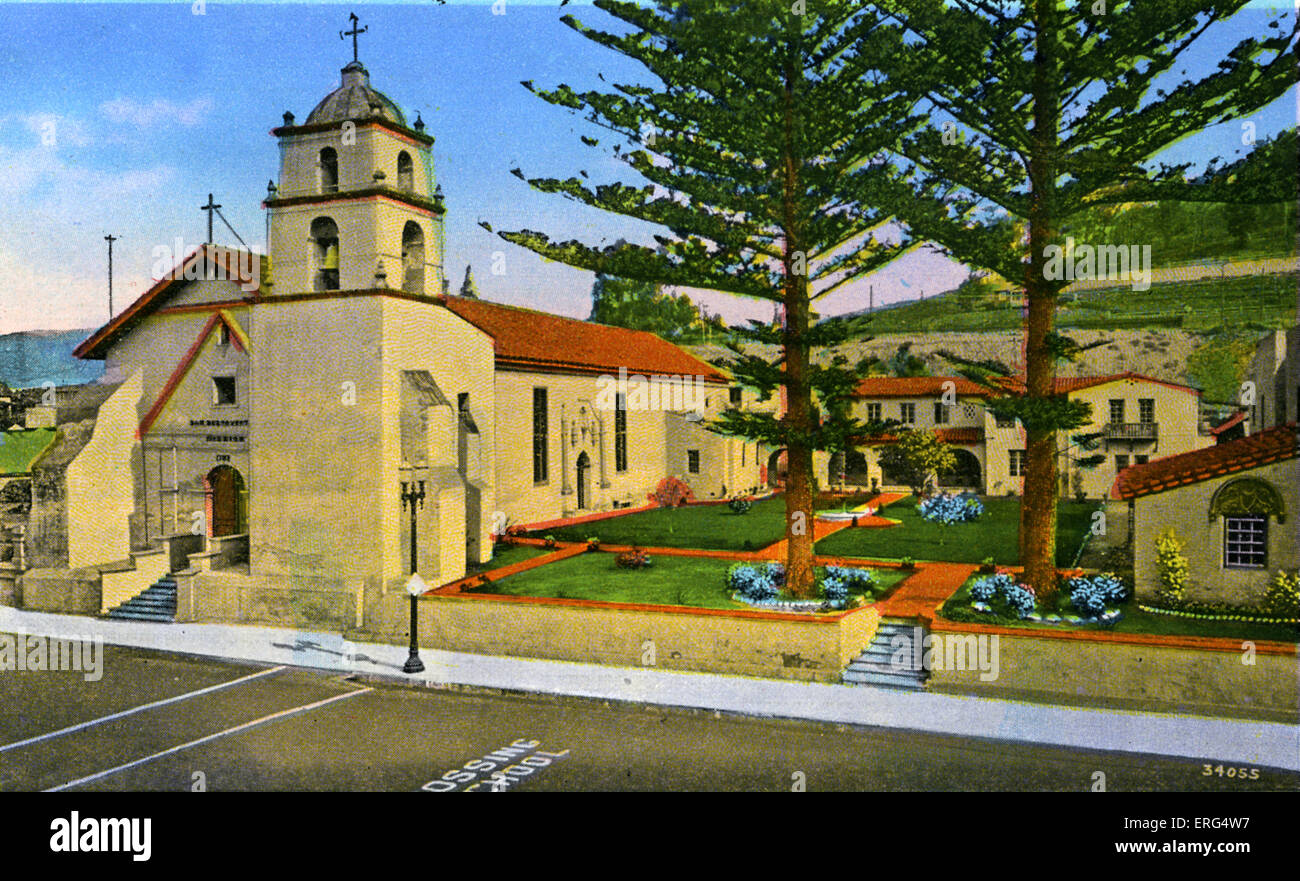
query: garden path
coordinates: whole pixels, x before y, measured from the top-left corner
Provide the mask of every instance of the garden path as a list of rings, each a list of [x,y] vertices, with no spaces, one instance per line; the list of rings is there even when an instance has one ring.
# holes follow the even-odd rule
[[[914,618],[932,618],[936,608],[954,594],[979,567],[971,564],[932,562],[917,564],[917,572],[899,585],[887,599],[875,605],[881,617]]]

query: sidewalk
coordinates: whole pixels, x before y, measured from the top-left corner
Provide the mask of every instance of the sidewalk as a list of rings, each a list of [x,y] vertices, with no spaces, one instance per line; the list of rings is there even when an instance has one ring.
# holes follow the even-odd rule
[[[108,644],[266,664],[281,664],[351,673],[397,681],[464,686],[704,709],[748,715],[803,719],[1052,745],[1076,749],[1146,753],[1300,771],[1300,726],[1281,723],[1189,717],[1087,708],[1078,709],[971,697],[636,668],[620,668],[564,662],[463,654],[422,649],[426,672],[411,677],[399,672],[408,652],[404,646],[345,642],[340,635],[279,628],[217,624],[156,624],[31,612],[0,606],[0,632],[20,632],[72,639],[101,638]]]

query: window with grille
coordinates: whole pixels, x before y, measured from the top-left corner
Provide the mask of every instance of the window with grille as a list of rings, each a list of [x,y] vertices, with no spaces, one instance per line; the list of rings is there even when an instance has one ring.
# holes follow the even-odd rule
[[[916,420],[916,405],[913,403],[902,403],[900,406],[900,418],[903,423],[910,424],[914,424]]]
[[[688,462],[688,471],[691,473],[700,473],[700,454],[698,450],[687,450]]]
[[[1225,516],[1224,547],[1225,566],[1235,568],[1265,568],[1267,564],[1267,516],[1259,515]]]
[[[548,478],[548,456],[549,434],[547,388],[535,387],[533,391],[533,478],[535,483],[545,483]]]
[[[1024,450],[1009,450],[1009,474],[1013,477],[1024,476]]]
[[[1139,421],[1143,424],[1151,424],[1155,422],[1155,403],[1154,399],[1139,399]]]
[[[626,397],[622,394],[617,394],[614,421],[615,436],[614,440],[615,468],[616,472],[623,472],[627,470],[627,416]]]
[[[1125,401],[1121,399],[1111,399],[1109,402],[1110,423],[1123,423],[1125,420]]]

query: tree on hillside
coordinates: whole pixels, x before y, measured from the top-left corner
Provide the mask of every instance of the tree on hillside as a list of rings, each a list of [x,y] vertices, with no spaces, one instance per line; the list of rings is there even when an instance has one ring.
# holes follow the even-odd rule
[[[686,294],[674,295],[663,290],[662,286],[652,281],[613,277],[598,273],[592,287],[592,306],[588,321],[651,332],[666,339],[679,340],[702,332],[707,322],[700,310]]]
[[[621,22],[617,33],[595,30],[567,15],[561,20],[589,39],[641,63],[657,84],[616,84],[612,91],[534,90],[543,99],[576,112],[617,135],[612,154],[649,182],[645,187],[616,183],[592,187],[581,177],[527,180],[532,187],[582,204],[659,225],[655,248],[623,243],[599,250],[575,241],[555,242],[535,231],[502,232],[502,237],[550,259],[615,277],[734,293],[780,303],[782,320],[775,328],[761,321],[737,329],[728,366],[736,380],[769,396],[781,390],[783,415],[728,411],[715,428],[787,451],[787,582],[792,592],[805,595],[813,591],[814,450],[843,450],[870,428],[851,416],[849,402],[860,373],[842,356],[814,365],[809,353],[847,339],[847,322],[817,322],[813,301],[897,258],[903,246],[878,240],[871,233],[889,218],[873,206],[877,188],[887,183],[888,169],[877,157],[919,120],[907,116],[910,100],[876,74],[881,61],[902,51],[898,30],[882,23],[875,11],[851,0],[791,3],[787,0],[749,0],[741,5],[695,0],[649,4],[596,0],[595,5]],[[773,343],[781,352],[775,360],[749,354],[746,342]],[[599,147],[598,139],[583,136],[583,143]]]
[[[464,279],[458,294],[462,297],[477,299],[479,298],[479,293],[472,274],[472,267],[467,264]]]
[[[988,404],[996,415],[1019,418],[1026,431],[1026,471],[1019,531],[1026,580],[1037,589],[1053,586],[1058,483],[1057,434],[1086,424],[1089,408],[1055,392],[1056,363],[1078,356],[1081,348],[1054,328],[1059,292],[1068,282],[1048,270],[1063,221],[1089,205],[1109,201],[1188,199],[1203,191],[1185,177],[1186,166],[1155,165],[1152,157],[1179,140],[1218,123],[1239,118],[1274,101],[1296,80],[1295,25],[1283,29],[1286,12],[1244,38],[1206,75],[1192,79],[1175,66],[1205,29],[1233,17],[1249,0],[1117,0],[1066,4],[1056,0],[1028,0],[1016,4],[975,0],[881,0],[877,5],[908,32],[911,54],[892,73],[897,81],[924,87],[924,104],[933,114],[932,125],[905,136],[900,150],[909,162],[904,185],[890,202],[913,234],[941,245],[952,258],[1024,283],[1024,377],[1012,383],[973,369],[970,374],[1001,390]],[[1272,188],[1254,180],[1259,186],[1240,195],[1246,201],[1261,201]],[[1224,202],[1235,185],[1219,181],[1214,196]],[[1008,219],[1027,223],[1027,236],[1012,235]]]

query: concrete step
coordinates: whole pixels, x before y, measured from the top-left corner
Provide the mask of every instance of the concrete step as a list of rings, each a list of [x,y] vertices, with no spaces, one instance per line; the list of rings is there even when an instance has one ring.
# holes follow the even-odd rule
[[[174,623],[174,615],[157,612],[150,612],[129,610],[118,607],[108,613],[107,617],[114,619],[123,620],[145,621],[161,623]]]
[[[858,685],[865,685],[909,691],[924,691],[924,684],[912,677],[856,671],[850,669],[845,671],[842,678],[845,684]]]

